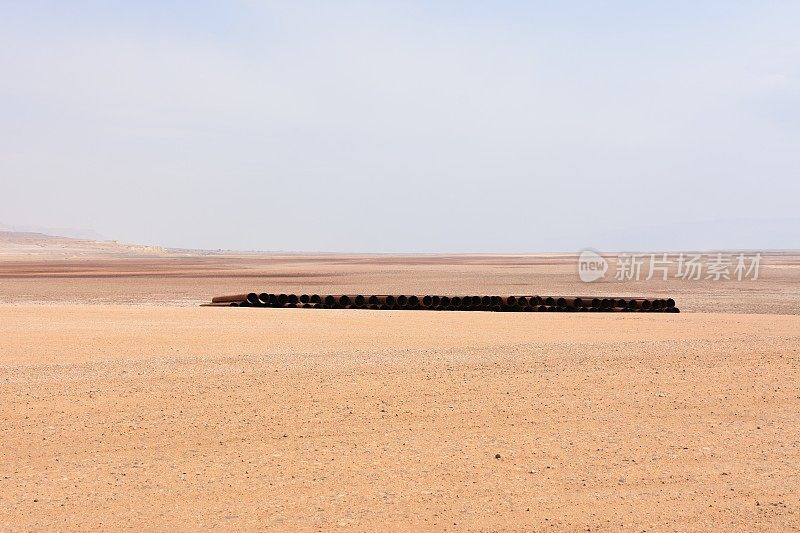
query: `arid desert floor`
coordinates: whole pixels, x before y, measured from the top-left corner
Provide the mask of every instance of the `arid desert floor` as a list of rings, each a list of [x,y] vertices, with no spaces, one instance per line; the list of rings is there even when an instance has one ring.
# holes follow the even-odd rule
[[[800,256],[786,252],[765,257],[760,280],[737,282],[659,282],[582,284],[577,278],[574,256],[377,256],[214,254],[43,243],[16,240],[0,247],[0,530],[172,529],[387,530],[800,530]],[[200,308],[213,295],[253,290],[290,292],[305,287],[318,292],[434,292],[445,293],[670,294],[684,312],[678,314],[522,313]]]

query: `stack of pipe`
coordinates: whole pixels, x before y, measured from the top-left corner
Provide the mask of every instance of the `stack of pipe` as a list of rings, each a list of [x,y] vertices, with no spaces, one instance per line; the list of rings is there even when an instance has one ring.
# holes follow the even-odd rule
[[[213,297],[211,303],[203,306],[294,308],[330,309],[411,310],[524,312],[680,312],[672,298],[620,297],[571,297],[527,295],[408,295],[322,294],[248,293]]]

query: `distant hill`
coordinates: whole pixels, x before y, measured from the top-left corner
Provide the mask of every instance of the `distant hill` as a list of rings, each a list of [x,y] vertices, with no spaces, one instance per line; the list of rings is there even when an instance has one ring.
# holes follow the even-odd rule
[[[169,251],[162,247],[126,244],[115,241],[81,239],[43,234],[36,232],[0,231],[0,259],[50,258],[55,259],[61,259],[83,257],[106,257],[110,256],[123,257],[161,256],[168,255]]]
[[[106,241],[109,240],[106,236],[102,235],[96,231],[89,229],[67,228],[59,228],[40,226],[14,225],[8,225],[0,223],[0,232],[29,233],[37,233],[49,236],[56,236],[82,240]]]

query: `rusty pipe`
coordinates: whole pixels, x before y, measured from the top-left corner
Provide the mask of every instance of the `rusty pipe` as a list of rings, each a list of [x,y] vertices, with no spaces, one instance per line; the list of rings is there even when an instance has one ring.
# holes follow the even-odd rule
[[[387,303],[393,306],[395,305],[395,297],[392,295],[372,295],[367,299],[371,305],[386,305]]]
[[[249,293],[245,294],[241,294],[212,297],[212,303],[227,303],[237,301],[246,301],[252,304],[256,304],[259,300],[259,296],[255,293]]]

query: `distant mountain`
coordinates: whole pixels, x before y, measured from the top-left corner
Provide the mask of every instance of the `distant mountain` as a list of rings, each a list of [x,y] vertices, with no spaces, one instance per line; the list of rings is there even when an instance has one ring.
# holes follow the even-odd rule
[[[122,257],[133,256],[137,257],[150,256],[160,257],[169,253],[164,247],[125,244],[114,241],[75,238],[50,235],[38,232],[26,231],[0,231],[0,258],[26,259],[31,257],[59,259],[76,258]]]
[[[107,238],[94,230],[86,229],[64,228],[55,228],[35,226],[24,226],[0,224],[0,231],[6,232],[23,233],[36,233],[51,236],[57,236],[77,239],[96,240],[100,241],[107,240]]]

